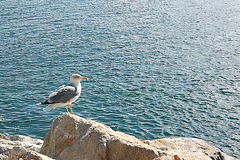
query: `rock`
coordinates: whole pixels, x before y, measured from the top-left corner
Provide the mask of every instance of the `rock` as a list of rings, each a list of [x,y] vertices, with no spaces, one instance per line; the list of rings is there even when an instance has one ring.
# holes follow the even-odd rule
[[[204,160],[233,160],[232,157],[228,156],[220,151],[220,150],[206,143],[205,141],[193,138],[170,138],[154,140],[151,141],[138,139],[135,137],[120,132],[116,132],[107,126],[97,122],[79,117],[75,115],[65,113],[55,119],[52,123],[51,129],[45,137],[43,145],[40,152],[41,153],[53,158],[65,160],[69,159],[74,160],[116,160],[120,159],[129,160],[179,160],[195,160],[199,159]]]
[[[66,159],[94,159],[145,159],[152,159],[160,156],[158,152],[153,149],[153,148],[142,141],[132,136],[119,132],[115,132],[110,128],[100,123],[93,121],[84,119],[74,115],[68,114],[63,114],[54,120],[52,124],[50,132],[46,136],[40,153],[41,153],[53,158]]]
[[[198,159],[205,160],[233,160],[235,159],[223,153],[217,148],[211,145],[200,139],[194,138],[163,138],[165,139],[160,139],[156,140],[148,141],[150,145],[151,145],[157,148],[165,146],[167,148],[166,153],[172,157],[173,159],[180,160],[186,159],[189,160],[194,160]]]
[[[0,134],[0,138],[1,140],[4,136],[5,138],[5,135],[1,133]]]
[[[19,146],[26,148],[26,149],[38,152],[40,150],[43,143],[43,141],[38,139],[34,139],[27,136],[20,135],[6,136],[2,135],[4,134],[0,134],[1,135],[0,142],[0,160],[4,160],[7,159],[10,154],[10,153],[14,146],[15,147],[21,147]]]
[[[52,158],[46,156],[39,153],[35,151],[28,150],[21,146],[22,147],[14,147],[11,151],[11,153],[8,159],[9,160],[15,160],[19,159],[28,160],[52,160]]]
[[[8,156],[0,154],[0,160],[7,160],[8,158]]]

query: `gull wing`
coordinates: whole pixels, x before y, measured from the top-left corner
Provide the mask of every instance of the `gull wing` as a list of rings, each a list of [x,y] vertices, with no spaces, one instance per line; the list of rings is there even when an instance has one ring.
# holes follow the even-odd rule
[[[77,87],[74,86],[70,84],[71,85],[65,85],[61,86],[54,92],[49,95],[49,99],[46,101],[50,104],[57,103],[66,103],[73,98],[78,95],[77,91]]]

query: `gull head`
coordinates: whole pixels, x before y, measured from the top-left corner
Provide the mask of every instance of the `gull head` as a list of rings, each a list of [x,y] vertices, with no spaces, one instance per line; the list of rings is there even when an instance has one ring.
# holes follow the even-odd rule
[[[82,80],[88,80],[88,78],[84,77],[80,76],[82,75],[77,74],[73,74],[70,79],[70,82],[73,83],[77,83],[81,81]]]

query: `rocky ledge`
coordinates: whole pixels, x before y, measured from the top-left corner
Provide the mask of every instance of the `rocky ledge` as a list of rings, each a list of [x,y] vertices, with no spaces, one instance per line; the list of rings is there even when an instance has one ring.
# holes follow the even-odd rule
[[[6,159],[13,160],[17,159],[49,160],[51,159],[70,160],[236,160],[236,159],[225,154],[215,147],[202,140],[194,138],[168,138],[153,140],[142,140],[135,137],[120,132],[116,132],[106,125],[79,117],[75,115],[65,113],[53,120],[51,128],[45,137],[44,141],[30,138],[30,137],[18,135],[12,136],[5,136],[0,134],[0,159]]]

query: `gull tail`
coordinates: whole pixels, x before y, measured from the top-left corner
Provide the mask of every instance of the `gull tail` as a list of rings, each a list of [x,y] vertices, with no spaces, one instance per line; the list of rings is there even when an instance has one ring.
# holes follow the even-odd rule
[[[45,112],[47,112],[53,109],[54,109],[56,108],[50,105],[42,110]]]
[[[52,104],[47,101],[49,100],[46,100],[46,101],[34,104],[36,105],[47,104]]]

